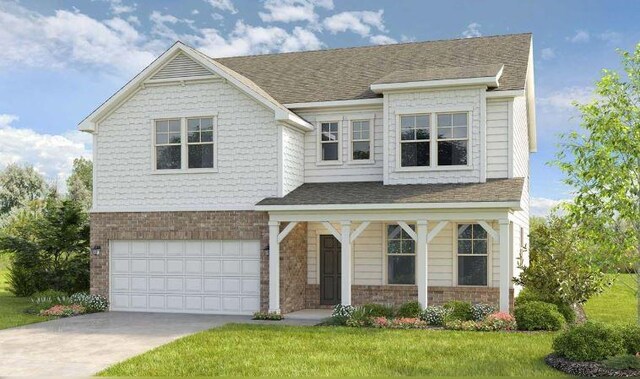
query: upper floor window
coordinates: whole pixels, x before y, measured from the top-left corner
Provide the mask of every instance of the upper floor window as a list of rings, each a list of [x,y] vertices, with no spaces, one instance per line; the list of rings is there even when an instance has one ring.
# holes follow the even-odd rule
[[[438,155],[437,164],[440,166],[445,166],[466,165],[468,154],[468,113],[465,112],[461,113],[437,113],[437,145]]]
[[[182,154],[181,147],[182,136],[181,129],[181,119],[171,119],[169,120],[161,120],[155,121],[155,140],[156,162],[156,169],[160,170],[169,169],[181,169],[181,158]]]
[[[401,130],[400,141],[400,158],[402,167],[421,166],[430,166],[430,114],[419,114],[417,115],[404,115],[400,117]]]
[[[415,246],[415,242],[407,232],[399,225],[387,225],[387,278],[388,284],[415,284],[415,257],[416,253]],[[408,225],[411,229],[415,230],[415,225]]]
[[[372,147],[373,135],[371,128],[371,124],[369,120],[354,120],[351,124],[351,160],[356,161],[368,161],[372,159]]]
[[[486,286],[488,277],[488,239],[486,230],[479,224],[458,224],[457,243],[457,251],[458,285],[467,285]]]
[[[321,137],[320,141],[321,149],[321,161],[339,161],[339,126],[338,122],[321,122]]]
[[[154,121],[154,136],[155,170],[172,170],[191,169],[214,168],[214,156],[215,134],[213,117],[199,117],[197,118],[182,118],[159,120]]]

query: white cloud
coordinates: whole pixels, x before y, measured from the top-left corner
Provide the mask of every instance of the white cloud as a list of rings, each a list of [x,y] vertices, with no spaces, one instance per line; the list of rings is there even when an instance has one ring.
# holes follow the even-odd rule
[[[374,44],[380,45],[391,44],[397,43],[397,41],[389,36],[383,35],[379,34],[381,35],[374,35],[370,37],[370,42]]]
[[[349,31],[356,33],[363,37],[370,36],[372,28],[374,28],[381,32],[386,32],[383,20],[383,10],[379,10],[377,11],[356,11],[342,12],[331,16],[324,19],[323,24],[325,28],[333,34]]]
[[[200,13],[199,10],[195,9],[194,8],[191,12],[192,15],[198,15]]]
[[[42,134],[30,129],[14,127],[12,123],[18,120],[17,116],[6,114],[0,114],[0,169],[11,163],[24,163],[33,165],[36,170],[51,180],[56,180],[63,188],[66,178],[70,175],[74,158],[82,157],[91,158],[91,136],[77,131],[71,131],[63,135]]]
[[[577,30],[575,35],[571,37],[567,37],[567,40],[573,43],[584,43],[589,42],[590,38],[590,35],[588,31],[584,30]]]
[[[541,51],[541,55],[542,59],[546,60],[550,60],[556,57],[555,52],[552,48],[543,48]]]
[[[482,34],[480,31],[481,24],[472,21],[462,33],[462,36],[466,38],[480,37]]]
[[[122,0],[109,0],[111,12],[116,15],[117,15],[125,13],[130,13],[135,11],[137,7],[136,3],[129,5],[127,5],[123,4]]]
[[[607,31],[597,35],[598,39],[599,39],[611,45],[617,46],[621,44],[623,39],[623,35],[620,33],[612,31]]]
[[[260,19],[265,22],[282,22],[284,23],[305,21],[314,24],[318,23],[318,16],[315,10],[316,6],[330,10],[334,8],[333,0],[265,0],[264,7],[268,12],[259,12]]]
[[[216,9],[223,11],[227,11],[233,14],[239,13],[238,12],[238,11],[231,0],[205,0],[210,6]]]
[[[552,92],[547,95],[540,96],[537,100],[537,104],[549,111],[557,111],[564,112],[575,109],[573,102],[576,101],[582,104],[589,102],[593,97],[593,87],[587,86],[573,86],[567,87]]]
[[[548,215],[551,210],[558,205],[567,200],[557,200],[539,197],[532,197],[530,200],[530,214],[533,216],[544,216]]]
[[[218,13],[212,13],[211,16],[213,20],[220,21],[224,19],[224,16],[222,14]]]

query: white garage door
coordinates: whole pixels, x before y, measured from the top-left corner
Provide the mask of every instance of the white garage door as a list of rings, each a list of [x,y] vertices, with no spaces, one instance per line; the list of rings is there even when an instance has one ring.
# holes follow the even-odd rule
[[[259,309],[260,283],[260,241],[201,241],[197,240],[179,241],[110,241],[110,298],[112,310],[185,313],[238,314],[251,314]]]

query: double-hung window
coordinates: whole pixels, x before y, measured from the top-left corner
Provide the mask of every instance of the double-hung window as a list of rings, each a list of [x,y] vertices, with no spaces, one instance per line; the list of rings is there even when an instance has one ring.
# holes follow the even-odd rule
[[[181,119],[170,119],[168,120],[159,120],[155,121],[155,140],[156,170],[177,169],[181,169],[181,149],[182,142],[181,123]]]
[[[457,234],[457,251],[458,285],[465,285],[486,286],[488,278],[488,239],[486,230],[479,224],[459,224]]]
[[[431,161],[430,156],[430,114],[418,114],[416,115],[404,115],[400,116],[401,129],[400,134],[400,158],[402,167],[425,166],[429,166]]]
[[[188,154],[188,168],[213,168],[214,154],[213,129],[213,118],[187,118]]]
[[[458,113],[437,113],[437,143],[438,157],[437,162],[438,166],[446,166],[467,165],[468,149],[468,112],[462,112]]]
[[[416,255],[415,246],[415,242],[407,232],[399,225],[387,225],[387,278],[388,284],[415,284],[415,261]],[[416,225],[408,225],[414,230]]]
[[[155,159],[154,166],[157,171],[171,170],[211,169],[215,167],[215,126],[213,117],[197,117],[193,118],[182,118],[154,120],[154,143]]]
[[[338,122],[321,122],[321,136],[320,143],[321,157],[321,161],[326,161],[330,162],[332,161],[339,162],[339,141],[340,135],[339,126]]]
[[[372,159],[372,153],[371,149],[372,145],[372,137],[371,122],[368,120],[355,120],[351,122],[351,161],[368,161]]]

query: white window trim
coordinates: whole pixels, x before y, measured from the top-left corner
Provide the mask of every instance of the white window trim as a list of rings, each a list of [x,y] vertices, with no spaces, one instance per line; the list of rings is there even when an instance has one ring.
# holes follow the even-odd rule
[[[338,118],[331,119],[320,119],[316,121],[316,127],[317,131],[316,136],[316,166],[334,166],[343,164],[343,156],[342,149],[343,131],[342,124],[343,120]],[[337,141],[338,147],[337,146],[338,160],[331,160],[327,161],[322,159],[322,123],[337,123],[338,127],[338,132],[337,130],[338,137]]]
[[[383,255],[383,270],[382,274],[383,280],[383,285],[404,287],[411,286],[416,286],[418,270],[417,261],[414,261],[414,284],[393,284],[389,283],[388,270],[388,225],[400,226],[396,223],[382,223],[382,227]],[[415,225],[415,223],[408,222],[408,226]],[[417,256],[417,250],[413,255],[415,260]],[[394,254],[397,255],[405,255],[409,256],[409,254]]]
[[[434,135],[436,144],[435,142],[436,153],[438,150],[438,142],[455,141],[467,141],[467,165],[439,165],[438,158],[438,153],[434,157],[435,167],[442,168],[469,168],[471,156],[470,152],[471,148],[470,140],[471,130],[471,111],[453,111],[451,112],[439,112],[435,113],[435,123],[433,127],[435,131]],[[443,114],[450,114],[452,115],[458,113],[466,113],[467,119],[467,123],[466,127],[467,131],[467,138],[448,138],[442,139],[438,138],[438,131],[437,116]]]
[[[395,118],[396,118],[395,133],[396,137],[395,148],[395,172],[424,172],[447,171],[468,171],[473,170],[472,153],[472,134],[473,106],[462,105],[458,106],[427,108],[410,108],[396,109]],[[441,166],[437,166],[437,114],[448,113],[460,113],[463,112],[468,112],[468,131],[467,165]],[[430,166],[402,166],[401,157],[401,117],[415,115],[418,114],[430,114]]]
[[[151,130],[151,173],[155,175],[180,174],[209,173],[218,173],[218,115],[217,113],[209,114],[193,114],[188,116],[178,115],[165,115],[150,120]],[[187,129],[187,120],[193,118],[213,118],[213,147],[214,151],[213,164],[213,168],[188,168],[188,152]],[[181,169],[157,169],[156,154],[155,125],[156,121],[167,120],[171,120],[179,119],[181,130]]]
[[[348,160],[348,164],[353,165],[368,165],[375,164],[374,138],[374,120],[376,120],[373,117],[369,118],[355,118],[349,119],[348,141],[348,153],[349,155]],[[357,141],[353,141],[353,123],[360,121],[369,121],[369,138],[370,154],[370,158],[365,160],[353,160],[353,143]],[[360,141],[365,141],[363,140],[357,140]]]
[[[452,282],[456,287],[473,288],[483,288],[494,287],[492,279],[493,257],[492,251],[493,249],[493,239],[487,232],[487,285],[463,285],[459,284],[458,279],[458,226],[462,224],[477,224],[477,221],[473,220],[461,221],[453,223],[453,233],[452,239],[453,253],[452,257],[453,275]]]

